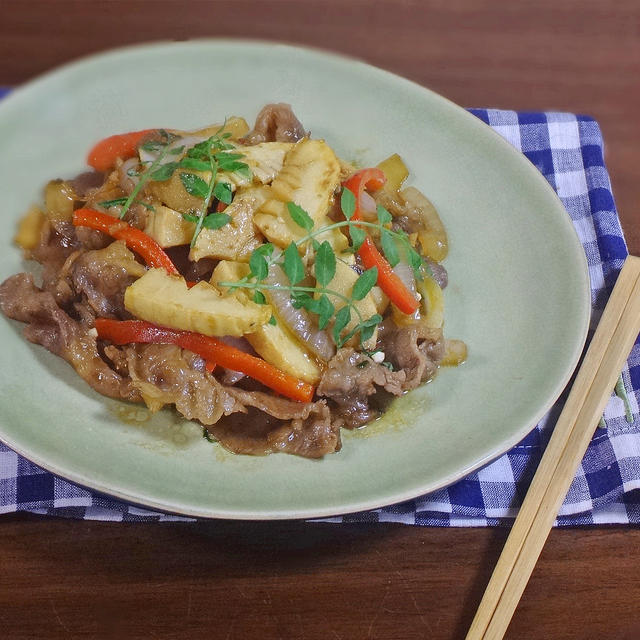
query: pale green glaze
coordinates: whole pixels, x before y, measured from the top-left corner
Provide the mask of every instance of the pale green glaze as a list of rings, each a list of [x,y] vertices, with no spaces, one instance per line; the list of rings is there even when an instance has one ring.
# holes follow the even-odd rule
[[[324,137],[342,156],[373,164],[397,150],[411,169],[411,181],[433,200],[450,234],[451,252],[446,262],[451,284],[446,291],[446,334],[469,343],[469,361],[461,368],[442,371],[434,382],[402,399],[369,433],[344,434],[342,451],[317,462],[278,454],[263,458],[232,456],[201,438],[201,429],[165,411],[137,427],[117,419],[117,403],[92,392],[64,361],[21,339],[19,325],[0,318],[0,336],[4,361],[0,378],[0,438],[25,456],[60,475],[87,486],[150,507],[207,517],[276,518],[323,516],[375,507],[407,499],[449,484],[510,448],[530,430],[563,389],[578,359],[586,335],[590,305],[586,259],[567,215],[556,196],[532,165],[480,121],[438,95],[398,77],[353,60],[280,45],[231,41],[197,41],[131,48],[84,60],[38,79],[0,103],[2,224],[1,278],[23,269],[20,252],[10,244],[10,230],[28,205],[40,199],[40,188],[49,178],[70,176],[83,168],[83,159],[92,142],[112,133],[156,126],[187,128],[201,126],[235,113],[251,120],[262,105],[271,101],[288,101],[315,137]]]

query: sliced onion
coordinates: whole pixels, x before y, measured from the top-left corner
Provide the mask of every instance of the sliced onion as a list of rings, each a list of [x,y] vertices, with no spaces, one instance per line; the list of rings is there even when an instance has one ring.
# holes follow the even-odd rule
[[[416,282],[413,270],[408,263],[401,260],[393,269],[394,272],[412,294],[417,298],[417,293]]]
[[[335,346],[326,331],[318,329],[307,312],[303,309],[296,309],[292,303],[290,293],[286,288],[288,280],[285,274],[279,266],[273,264],[265,281],[268,285],[283,286],[283,290],[273,289],[266,292],[270,302],[276,309],[280,320],[300,339],[311,352],[323,361],[328,362],[335,354]]]
[[[364,220],[370,222],[377,222],[377,204],[373,197],[365,191],[362,194],[360,201],[361,207],[360,211]]]

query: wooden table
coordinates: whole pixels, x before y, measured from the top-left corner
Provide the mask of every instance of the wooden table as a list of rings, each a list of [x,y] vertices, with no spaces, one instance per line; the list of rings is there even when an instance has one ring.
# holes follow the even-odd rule
[[[73,638],[78,637],[271,639],[462,639],[508,532],[502,529],[449,530],[378,524],[338,526],[289,522],[277,523],[123,524],[57,520],[24,515],[0,517],[0,638]],[[535,110],[552,109],[589,113],[600,121],[607,145],[606,157],[630,251],[640,255],[640,4],[635,0],[494,3],[477,0],[434,2],[375,0],[283,0],[234,2],[5,0],[0,5],[0,85],[15,85],[72,58],[125,43],[208,36],[247,36],[301,43],[353,55],[422,83],[462,105]],[[611,527],[553,531],[507,635],[515,639],[634,639],[640,637],[640,529]]]

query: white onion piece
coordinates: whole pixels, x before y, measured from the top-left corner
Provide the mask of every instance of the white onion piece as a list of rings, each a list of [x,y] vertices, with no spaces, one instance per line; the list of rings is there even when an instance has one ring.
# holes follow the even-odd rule
[[[293,305],[289,291],[285,288],[288,281],[286,275],[278,265],[272,265],[265,280],[266,284],[282,287],[282,290],[274,289],[265,292],[270,302],[277,310],[279,319],[300,339],[311,352],[323,361],[328,362],[335,354],[335,346],[326,331],[318,329],[305,309],[296,309]]]
[[[417,298],[417,293],[416,282],[413,270],[409,264],[401,260],[393,269],[394,272],[412,294],[413,296]]]
[[[364,191],[360,199],[362,219],[369,222],[377,222],[377,206],[376,202],[372,196],[365,191]]]

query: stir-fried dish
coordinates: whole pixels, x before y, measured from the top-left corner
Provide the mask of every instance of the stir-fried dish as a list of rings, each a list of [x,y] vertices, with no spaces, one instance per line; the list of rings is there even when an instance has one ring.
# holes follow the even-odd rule
[[[54,180],[45,185],[44,206],[31,208],[20,222],[16,240],[27,258],[42,264],[41,282],[28,273],[16,273],[0,285],[0,307],[5,315],[26,324],[24,336],[66,360],[95,391],[112,398],[145,403],[152,412],[171,404],[185,417],[203,424],[204,435],[236,453],[255,454],[282,452],[315,458],[341,449],[341,428],[356,429],[379,417],[393,399],[433,378],[440,365],[456,365],[467,357],[463,342],[443,339],[443,293],[448,277],[441,263],[448,251],[447,234],[432,203],[414,187],[403,187],[409,171],[396,153],[375,167],[360,169],[337,157],[327,142],[310,137],[287,104],[264,106],[251,130],[243,118],[233,117],[218,125],[195,131],[152,129],[112,136],[96,144],[87,158],[93,170],[70,180]]]

